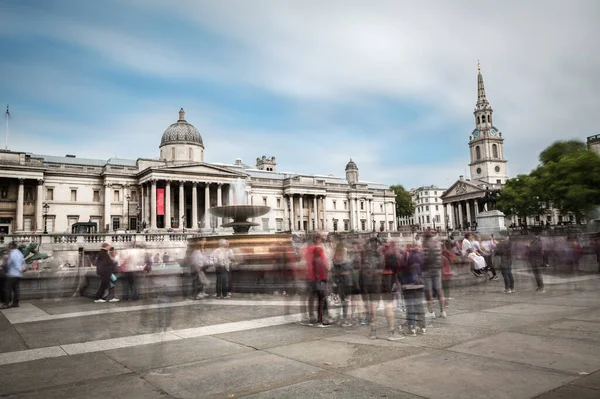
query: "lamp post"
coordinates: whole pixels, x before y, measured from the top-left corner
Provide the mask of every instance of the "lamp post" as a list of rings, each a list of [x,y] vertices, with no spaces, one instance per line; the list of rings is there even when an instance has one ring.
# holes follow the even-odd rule
[[[142,209],[140,205],[138,205],[136,209],[137,213],[136,212],[137,217],[136,224],[136,232],[139,233],[140,233],[140,229],[141,211]]]
[[[46,203],[43,204],[44,223],[44,230],[43,234],[48,234],[47,227],[47,216],[50,206]]]
[[[182,217],[182,232],[185,233],[185,229],[186,217],[184,214]]]
[[[372,219],[372,231],[374,232],[376,231],[375,224],[375,216],[373,216]]]
[[[446,215],[445,217],[446,227],[446,231],[449,231],[449,215]]]
[[[130,202],[131,198],[128,194],[126,198],[127,202],[127,214],[126,212],[127,218],[127,230],[131,230],[130,227],[130,222],[129,216]]]

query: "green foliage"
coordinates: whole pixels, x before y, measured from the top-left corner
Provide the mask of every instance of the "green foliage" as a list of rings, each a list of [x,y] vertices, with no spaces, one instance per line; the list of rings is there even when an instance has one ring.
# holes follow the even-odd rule
[[[523,218],[531,216],[540,215],[544,213],[544,208],[542,207],[544,200],[539,179],[536,177],[528,175],[519,175],[515,178],[507,180],[506,184],[498,198],[496,203],[497,209],[503,212],[506,216],[510,217],[515,216]]]
[[[396,206],[396,210],[397,216],[401,217],[405,216],[409,216],[413,215],[415,210],[415,206],[412,200],[410,193],[404,189],[403,185],[392,185],[389,189],[395,193]]]
[[[554,143],[541,152],[539,158],[542,165],[545,165],[551,162],[558,162],[562,157],[571,155],[579,153],[583,151],[587,151],[587,145],[581,141],[575,140],[571,140],[569,141],[558,141]]]

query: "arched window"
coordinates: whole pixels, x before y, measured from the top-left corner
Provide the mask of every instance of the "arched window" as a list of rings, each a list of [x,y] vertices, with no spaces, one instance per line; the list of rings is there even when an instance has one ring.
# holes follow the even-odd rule
[[[171,151],[171,157],[173,161],[175,158],[175,148],[172,148]]]
[[[493,156],[494,158],[498,158],[498,149],[496,144],[493,144],[492,149]]]
[[[188,151],[189,160],[193,160],[193,149],[191,148],[189,148]]]
[[[485,115],[482,115],[482,123],[485,123],[486,119]]]
[[[476,118],[477,124],[480,124],[481,123],[481,119],[478,115]]]
[[[475,147],[476,153],[476,159],[479,160],[481,159],[481,151],[479,146],[477,146]]]

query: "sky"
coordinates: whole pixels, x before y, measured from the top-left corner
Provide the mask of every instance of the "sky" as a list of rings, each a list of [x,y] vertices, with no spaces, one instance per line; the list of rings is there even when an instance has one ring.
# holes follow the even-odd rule
[[[473,114],[477,93],[477,63],[479,59],[496,127],[502,132],[510,178],[536,167],[539,152],[556,140],[585,138],[600,132],[600,23],[600,2],[595,0],[457,1],[253,0],[143,0],[65,1],[1,0],[0,5],[0,104],[10,104],[8,149],[51,155],[73,154],[87,158],[157,158],[162,132],[178,118],[179,108],[185,108],[187,121],[195,125],[203,137],[206,162],[233,163],[237,157],[252,166],[261,155],[277,157],[277,171],[341,176],[350,157],[358,166],[361,180],[414,187],[433,184],[445,189],[467,172],[469,160],[468,140],[475,123]]]

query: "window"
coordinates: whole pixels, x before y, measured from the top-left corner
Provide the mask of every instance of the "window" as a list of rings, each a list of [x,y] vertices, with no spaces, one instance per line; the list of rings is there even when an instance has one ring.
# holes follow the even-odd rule
[[[486,119],[486,116],[484,115],[482,115],[482,123],[485,123]]]
[[[428,214],[426,217],[427,223],[430,223],[430,217]]]
[[[276,219],[276,230],[278,231],[282,231],[283,229],[283,219]]]
[[[277,198],[277,208],[281,208],[281,199],[279,198]]]
[[[429,206],[426,206],[425,209],[427,211],[429,211]]]
[[[493,156],[494,158],[498,158],[498,149],[496,144],[493,144],[492,146],[492,150]]]
[[[434,191],[434,195],[437,196],[437,191]]]
[[[33,231],[32,226],[32,218],[30,217],[24,217],[23,222],[23,230],[26,231]]]
[[[135,201],[134,202],[138,200],[137,193],[137,191],[136,190],[132,190],[130,195],[131,197],[131,201]]]
[[[361,230],[364,230],[362,231],[366,230],[366,222],[365,220],[361,220]]]
[[[496,180],[497,184],[502,184],[502,180],[500,179],[498,179]]]
[[[388,230],[392,231],[393,229],[393,222],[391,221],[389,221],[389,225]]]
[[[344,210],[347,210],[347,201],[344,201]]]
[[[436,211],[438,211],[438,205],[436,205],[435,208]]]
[[[53,199],[53,190],[52,188],[48,188],[46,191],[46,200],[48,200],[52,201]]]
[[[380,224],[380,230],[383,231],[384,231],[385,227],[385,221],[381,221]]]
[[[360,204],[360,209],[363,210],[364,210],[364,203],[362,200]]]
[[[119,202],[120,200],[120,191],[118,190],[114,190],[113,201],[115,202]]]
[[[344,231],[349,231],[349,220],[344,220]],[[337,225],[337,222],[336,223]]]
[[[263,218],[262,221],[262,230],[264,231],[268,231],[269,229],[269,219],[267,218]]]
[[[100,191],[98,190],[93,190],[93,202],[100,202]]]
[[[55,216],[47,216],[46,221],[46,229],[50,234],[50,232],[54,232],[55,226]]]
[[[428,192],[425,192],[425,196],[428,196]]]
[[[24,200],[27,201],[33,201],[33,189],[30,187],[26,187],[25,189],[24,196]]]
[[[68,216],[67,220],[68,228],[68,230],[69,234],[72,230],[73,223],[74,224],[78,222],[78,216]]]
[[[334,199],[333,204],[333,208],[334,210],[338,208],[336,206],[336,202]]]
[[[72,188],[71,193],[71,201],[76,202],[77,200],[77,190],[73,190]]]
[[[475,147],[476,153],[476,159],[479,160],[481,159],[481,150],[479,146],[477,146]]]
[[[120,227],[120,217],[113,217],[112,220],[112,229],[115,231],[119,229]]]
[[[267,206],[267,197],[263,197],[263,205],[266,206]]]
[[[440,216],[438,213],[435,217],[435,221],[439,223],[440,221]]]
[[[98,231],[100,231],[101,227],[100,221],[101,223],[101,218],[99,217],[91,217],[90,220],[91,223],[96,223],[96,228],[97,226]]]

